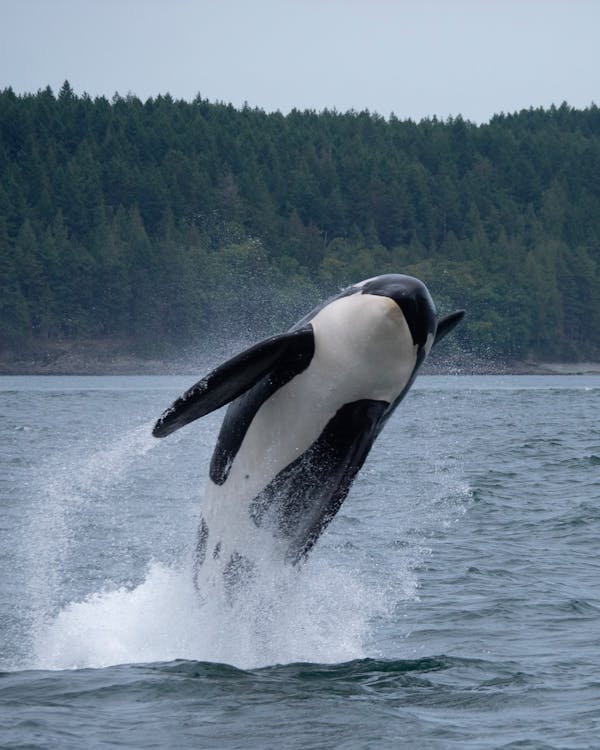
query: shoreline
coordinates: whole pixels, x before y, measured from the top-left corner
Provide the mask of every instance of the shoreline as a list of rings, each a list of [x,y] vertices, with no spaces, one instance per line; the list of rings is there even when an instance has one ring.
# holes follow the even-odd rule
[[[209,357],[197,352],[182,355],[146,357],[129,354],[104,351],[77,351],[70,349],[38,357],[18,359],[0,357],[0,376],[71,375],[77,376],[88,375],[102,376],[115,375],[183,375],[200,378],[232,354],[227,351],[212,351]],[[566,362],[518,361],[500,362],[466,354],[450,353],[446,356],[438,355],[427,361],[423,367],[420,375],[600,375],[600,362]],[[239,351],[243,346],[234,348]]]

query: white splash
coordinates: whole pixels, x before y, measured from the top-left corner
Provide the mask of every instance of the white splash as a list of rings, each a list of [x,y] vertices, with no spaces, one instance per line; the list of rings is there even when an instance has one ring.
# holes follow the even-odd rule
[[[44,464],[30,490],[33,499],[29,522],[24,529],[25,537],[23,544],[26,551],[26,578],[32,616],[32,627],[37,630],[48,618],[48,613],[52,611],[57,592],[62,588],[65,563],[71,544],[73,515],[77,508],[81,508],[104,493],[109,493],[114,485],[136,460],[156,446],[157,441],[152,438],[148,424],[144,424],[129,431],[106,447],[90,452],[85,445],[66,456],[54,456]]]
[[[458,514],[463,504],[444,500],[446,492],[454,495],[453,475],[430,477],[432,486],[424,486],[422,477],[418,481],[419,497],[398,498],[397,479],[383,453],[367,470],[374,472],[381,495],[375,503],[371,491],[357,491],[349,508],[370,528],[370,514],[378,517],[384,507],[389,522],[382,528],[374,516],[372,527],[381,533],[369,538],[369,546],[360,543],[364,532],[356,529],[354,520],[338,518],[339,538],[334,529],[332,549],[321,540],[318,550],[300,571],[288,566],[263,565],[253,582],[231,605],[220,592],[203,590],[200,597],[193,584],[191,554],[181,549],[177,563],[165,563],[167,531],[142,577],[135,584],[95,584],[95,592],[75,594],[69,576],[73,574],[69,546],[82,545],[73,522],[92,516],[89,504],[106,500],[107,509],[118,495],[118,481],[152,449],[161,444],[151,437],[147,424],[130,431],[107,447],[54,460],[38,504],[40,512],[29,527],[31,621],[31,652],[24,669],[70,669],[179,659],[222,662],[245,668],[298,661],[336,663],[374,655],[377,629],[389,622],[398,604],[417,597],[418,580],[415,570],[426,554],[425,532],[442,527]],[[394,537],[399,541],[414,539],[407,547],[392,546]],[[193,544],[194,526],[184,546]],[[370,549],[371,560],[364,559],[365,549]]]
[[[34,666],[44,669],[66,669],[182,659],[227,663],[243,668],[302,661],[334,663],[364,657],[364,644],[373,614],[386,608],[381,592],[366,589],[351,573],[333,570],[323,562],[315,562],[300,572],[289,567],[252,587],[232,606],[217,598],[201,600],[193,586],[190,567],[175,568],[153,563],[143,583],[133,589],[121,588],[99,592],[82,601],[69,604],[48,625],[42,626],[35,640]]]

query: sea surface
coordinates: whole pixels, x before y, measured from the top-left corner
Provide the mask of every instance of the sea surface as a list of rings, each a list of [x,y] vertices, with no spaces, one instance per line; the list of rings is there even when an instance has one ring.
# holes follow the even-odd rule
[[[600,376],[422,376],[385,428],[342,509],[301,570],[272,570],[254,594],[229,606],[200,599],[192,584],[190,557],[209,459],[222,413],[213,414],[161,441],[150,437],[152,422],[195,379],[179,377],[0,377],[0,748],[409,748],[413,749],[600,748]]]

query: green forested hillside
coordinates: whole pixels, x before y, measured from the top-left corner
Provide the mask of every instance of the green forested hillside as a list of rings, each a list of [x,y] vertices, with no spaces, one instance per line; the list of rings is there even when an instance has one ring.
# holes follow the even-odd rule
[[[162,96],[143,102],[133,96],[106,98],[76,97],[67,82],[56,96],[50,89],[19,97],[9,89],[0,92],[0,350],[21,354],[45,341],[108,338],[127,340],[141,352],[185,346],[222,332],[251,330],[262,336],[289,324],[318,299],[348,283],[383,272],[410,272],[426,281],[443,311],[452,306],[465,306],[470,314],[459,335],[463,345],[496,358],[591,358],[600,356],[600,108],[575,110],[566,105],[497,116],[481,127],[460,119],[413,121],[387,120],[367,112],[292,112],[286,116],[195,99],[191,104]]]

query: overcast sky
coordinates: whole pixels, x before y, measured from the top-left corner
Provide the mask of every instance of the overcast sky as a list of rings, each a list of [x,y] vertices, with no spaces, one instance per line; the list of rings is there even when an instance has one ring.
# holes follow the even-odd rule
[[[479,123],[487,121],[494,113],[566,101],[577,108],[600,102],[600,0],[0,0],[0,88],[11,86],[18,93],[35,92],[49,84],[56,92],[67,78],[78,94],[106,95],[134,93],[143,99],[162,93],[190,100],[199,93],[205,98],[287,112],[291,109],[369,109],[387,117],[393,111],[399,118],[458,115]]]

